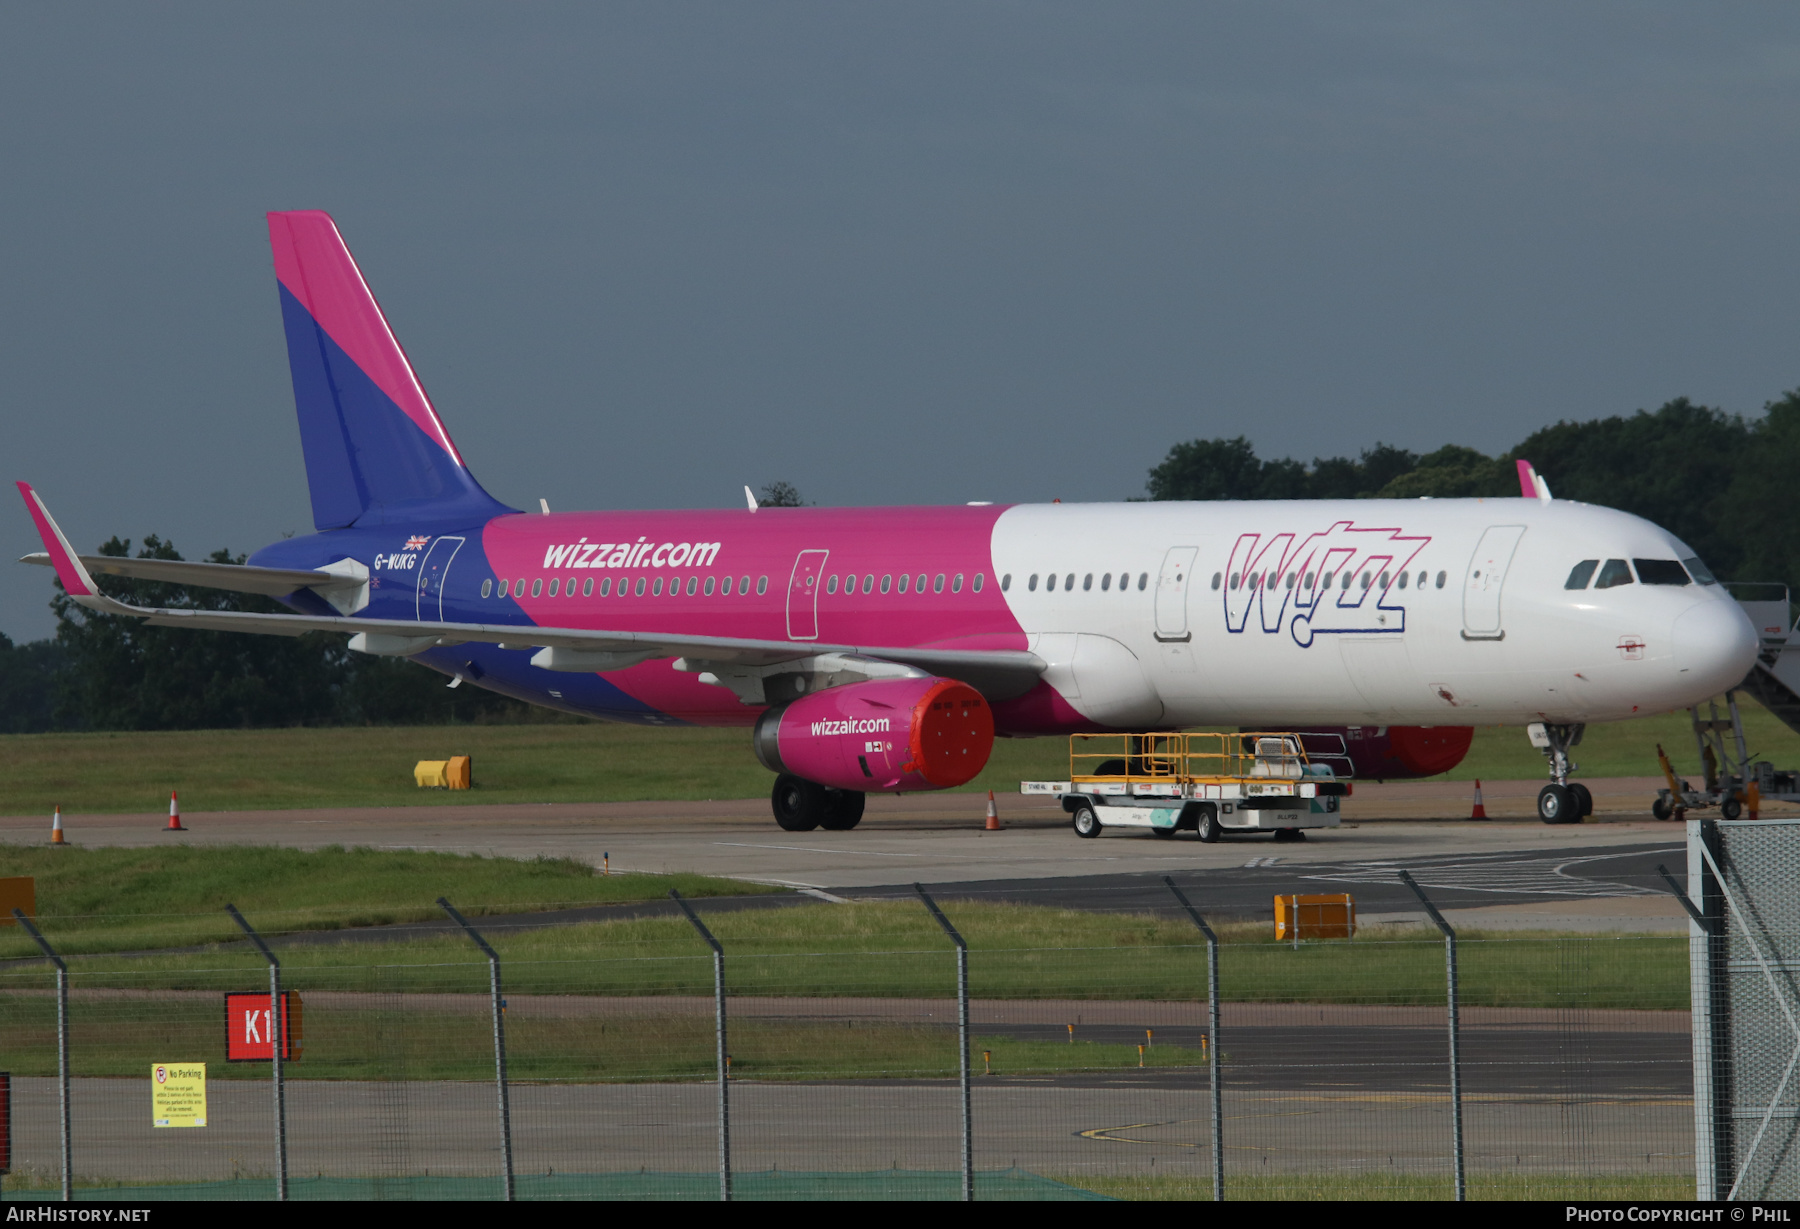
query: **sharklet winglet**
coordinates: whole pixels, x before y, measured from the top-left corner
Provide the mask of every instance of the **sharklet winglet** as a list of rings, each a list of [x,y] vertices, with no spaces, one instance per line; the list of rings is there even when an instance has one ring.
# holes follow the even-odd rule
[[[98,603],[111,603],[102,594],[38,494],[27,482],[19,481],[16,485],[22,496],[59,578],[70,597],[84,605],[97,607]]]

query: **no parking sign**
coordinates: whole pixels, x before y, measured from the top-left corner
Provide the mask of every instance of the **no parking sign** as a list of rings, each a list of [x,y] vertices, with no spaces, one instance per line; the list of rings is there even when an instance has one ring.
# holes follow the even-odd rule
[[[159,1128],[205,1127],[206,1123],[206,1065],[202,1063],[166,1063],[154,1065],[152,1071],[153,1126]]]

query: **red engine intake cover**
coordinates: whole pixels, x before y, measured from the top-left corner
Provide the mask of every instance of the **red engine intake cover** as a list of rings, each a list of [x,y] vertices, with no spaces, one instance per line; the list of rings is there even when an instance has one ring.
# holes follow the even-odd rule
[[[1473,727],[1360,726],[1301,729],[1309,758],[1327,764],[1343,775],[1346,763],[1355,778],[1386,780],[1409,779],[1439,775],[1457,766],[1466,755],[1472,743]]]
[[[972,780],[985,766],[993,748],[994,720],[985,698],[967,684],[940,678],[874,680],[828,689],[765,712],[755,728],[755,748],[765,766],[830,787],[855,791],[902,792],[952,788]]]

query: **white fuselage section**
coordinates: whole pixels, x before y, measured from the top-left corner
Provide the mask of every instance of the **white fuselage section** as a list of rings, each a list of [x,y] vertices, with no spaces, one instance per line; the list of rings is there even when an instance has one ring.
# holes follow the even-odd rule
[[[1496,499],[1291,501],[1018,506],[1003,513],[993,530],[993,559],[1010,605],[1059,694],[1084,717],[1111,727],[1336,724],[1473,725],[1615,720],[1692,705],[1740,683],[1755,659],[1757,636],[1737,603],[1717,583],[1643,583],[1634,561],[1690,561],[1695,553],[1657,525],[1623,512],[1562,501]],[[1602,589],[1594,584],[1610,559],[1628,561],[1630,578]],[[1584,588],[1568,588],[1572,570],[1589,559],[1599,563]]]

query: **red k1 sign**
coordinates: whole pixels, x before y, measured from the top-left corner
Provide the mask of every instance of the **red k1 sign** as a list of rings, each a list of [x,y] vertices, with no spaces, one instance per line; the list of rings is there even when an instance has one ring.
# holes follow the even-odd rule
[[[273,1054],[273,1035],[269,995],[266,991],[225,994],[227,1045],[226,1057],[230,1061],[271,1061]],[[297,992],[288,991],[282,993],[282,1058],[289,1061],[298,1059],[301,1055],[302,1029],[302,1002]]]

